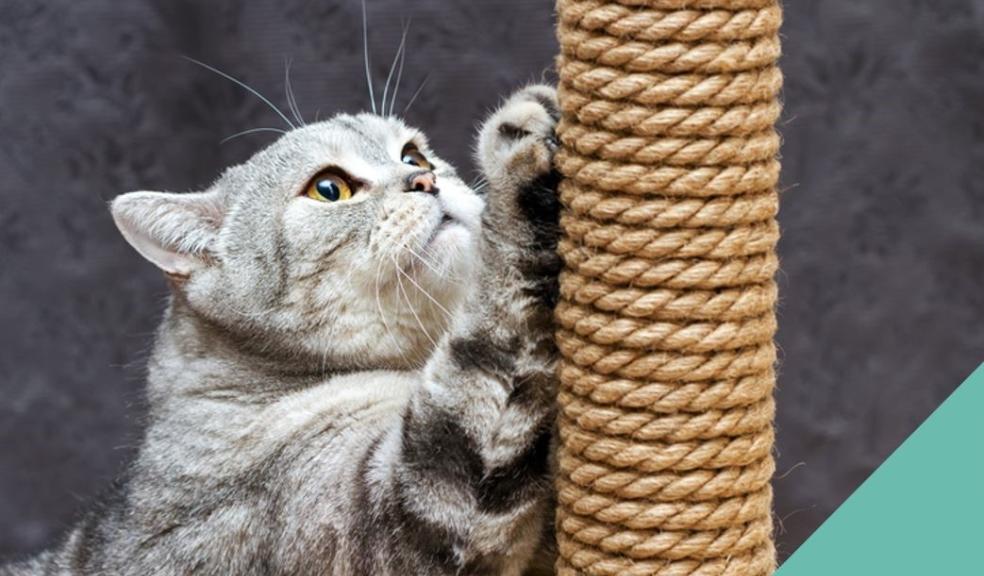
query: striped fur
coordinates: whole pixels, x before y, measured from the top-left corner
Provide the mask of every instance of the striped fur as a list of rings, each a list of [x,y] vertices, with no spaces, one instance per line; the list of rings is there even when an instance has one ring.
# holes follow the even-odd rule
[[[198,195],[126,194],[114,203],[114,215],[129,240],[170,275],[174,293],[149,366],[150,421],[137,459],[110,496],[81,520],[59,546],[31,560],[0,568],[0,576],[79,575],[297,575],[522,574],[541,545],[541,533],[552,517],[549,475],[555,355],[551,312],[560,265],[555,252],[558,208],[551,171],[556,106],[552,88],[533,86],[517,93],[484,123],[476,150],[489,187],[482,195],[471,190],[428,149],[422,135],[393,118],[344,116],[293,131]],[[351,201],[322,206],[298,195],[307,179],[326,164],[340,166],[367,182]],[[404,189],[408,166],[400,164],[399,149],[411,138],[434,163],[440,193],[429,195]],[[442,229],[447,214],[455,224]]]

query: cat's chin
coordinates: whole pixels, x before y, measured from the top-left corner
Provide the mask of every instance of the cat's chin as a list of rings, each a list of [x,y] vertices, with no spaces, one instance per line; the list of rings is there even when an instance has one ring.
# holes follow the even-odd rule
[[[460,248],[471,242],[472,235],[470,231],[462,224],[456,220],[446,216],[435,229],[425,247],[427,250],[432,251],[436,249],[451,249]]]
[[[438,225],[425,245],[422,252],[429,264],[423,270],[434,276],[433,280],[439,283],[445,282],[450,279],[454,279],[460,282],[468,274],[475,263],[475,244],[473,232],[465,225],[458,220],[444,220]]]

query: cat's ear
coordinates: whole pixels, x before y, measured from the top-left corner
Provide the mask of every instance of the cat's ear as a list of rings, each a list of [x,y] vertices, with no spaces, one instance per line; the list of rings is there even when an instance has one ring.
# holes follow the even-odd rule
[[[217,192],[187,193],[171,193],[138,191],[124,194],[114,199],[111,205],[111,212],[117,226],[124,237],[141,255],[170,275],[187,276],[197,269],[207,265],[210,250],[213,246],[222,223],[224,212]]]

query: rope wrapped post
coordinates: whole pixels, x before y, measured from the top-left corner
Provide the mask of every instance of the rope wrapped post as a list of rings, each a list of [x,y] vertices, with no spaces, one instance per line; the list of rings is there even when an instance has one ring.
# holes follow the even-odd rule
[[[779,115],[781,11],[777,0],[558,0],[559,95],[563,118],[558,127],[563,236],[558,249],[565,263],[557,309],[557,341],[563,357],[559,371],[558,573],[613,576],[762,575],[775,570],[771,512],[775,312],[779,140],[774,125]]]

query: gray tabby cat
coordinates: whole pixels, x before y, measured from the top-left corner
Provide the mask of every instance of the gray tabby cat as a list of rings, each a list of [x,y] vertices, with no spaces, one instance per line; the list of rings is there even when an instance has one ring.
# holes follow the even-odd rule
[[[533,86],[516,93],[482,126],[476,151],[488,185],[484,196],[466,186],[449,165],[432,154],[423,135],[392,116],[345,115],[293,130],[243,164],[227,170],[206,192],[185,194],[134,191],[112,202],[114,220],[132,247],[166,273],[173,292],[149,365],[149,424],[136,461],[109,501],[83,518],[59,547],[27,562],[0,569],[1,576],[90,575],[522,574],[541,543],[542,526],[550,521],[549,453],[555,356],[551,317],[559,263],[555,253],[557,206],[552,161],[557,110],[553,88]]]

